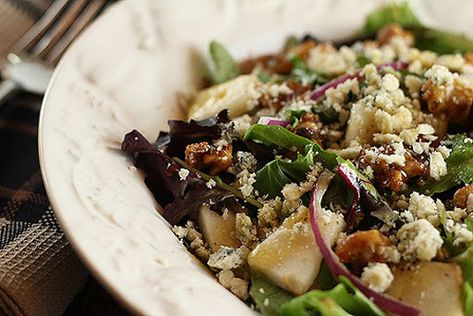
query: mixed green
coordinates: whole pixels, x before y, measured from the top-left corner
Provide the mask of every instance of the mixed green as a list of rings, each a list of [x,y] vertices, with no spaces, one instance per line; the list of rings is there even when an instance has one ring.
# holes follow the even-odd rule
[[[264,315],[300,316],[319,315],[473,315],[473,127],[473,42],[463,36],[432,29],[423,25],[405,2],[377,10],[369,15],[357,39],[341,43],[324,43],[310,36],[289,39],[280,52],[236,62],[219,42],[210,43],[211,69],[189,107],[189,121],[169,120],[169,132],[162,132],[153,144],[135,130],[125,136],[121,149],[133,157],[135,166],[145,171],[145,182],[163,208],[161,213],[187,248],[211,270],[222,285]]]

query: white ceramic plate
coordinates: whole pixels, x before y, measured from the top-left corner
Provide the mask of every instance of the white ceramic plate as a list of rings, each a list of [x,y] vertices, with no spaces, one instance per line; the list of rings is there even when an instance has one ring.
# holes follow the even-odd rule
[[[365,15],[383,1],[353,0],[349,1],[215,0],[204,1],[164,0],[127,0],[114,5],[86,31],[68,52],[58,67],[45,97],[40,124],[39,150],[44,180],[52,206],[72,245],[93,273],[133,312],[150,315],[253,315],[253,311],[217,283],[187,252],[170,231],[167,224],[156,211],[158,207],[143,182],[142,176],[131,166],[131,161],[119,152],[120,143],[125,133],[136,128],[152,141],[161,129],[166,129],[166,119],[180,117],[176,94],[192,89],[196,81],[196,61],[205,56],[208,43],[212,38],[222,41],[237,58],[277,50],[288,35],[309,32],[322,39],[334,39],[350,35],[360,26]],[[421,18],[429,24],[459,31],[473,30],[473,19],[468,17],[473,5],[470,1],[419,1],[413,1],[413,7]]]

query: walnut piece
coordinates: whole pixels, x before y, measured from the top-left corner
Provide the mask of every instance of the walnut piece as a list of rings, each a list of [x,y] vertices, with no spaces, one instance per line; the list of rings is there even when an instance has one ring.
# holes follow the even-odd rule
[[[207,170],[212,176],[228,169],[232,163],[232,144],[217,146],[210,145],[206,142],[197,143],[186,145],[185,156],[185,161],[188,166],[201,170]]]

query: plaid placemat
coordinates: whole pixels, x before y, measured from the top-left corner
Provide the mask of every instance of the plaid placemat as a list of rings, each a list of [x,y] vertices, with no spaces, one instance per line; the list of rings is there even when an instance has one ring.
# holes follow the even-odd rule
[[[42,97],[24,93],[0,107],[0,315],[62,315],[65,311],[65,315],[127,315],[92,277],[87,276],[87,272],[70,247],[50,208],[40,175],[37,146],[37,128],[40,104]],[[47,9],[52,0],[0,0],[0,60],[8,52],[11,47]]]

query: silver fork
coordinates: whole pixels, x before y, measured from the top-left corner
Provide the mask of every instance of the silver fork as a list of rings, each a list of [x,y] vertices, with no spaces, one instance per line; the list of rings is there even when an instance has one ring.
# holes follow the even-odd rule
[[[4,80],[0,84],[0,105],[7,99],[19,91],[26,91],[38,94],[43,94],[51,77],[54,67],[66,49],[72,41],[99,13],[111,1],[103,0],[55,0],[51,6],[24,36],[15,44],[13,49],[7,56],[6,60],[0,69]]]

